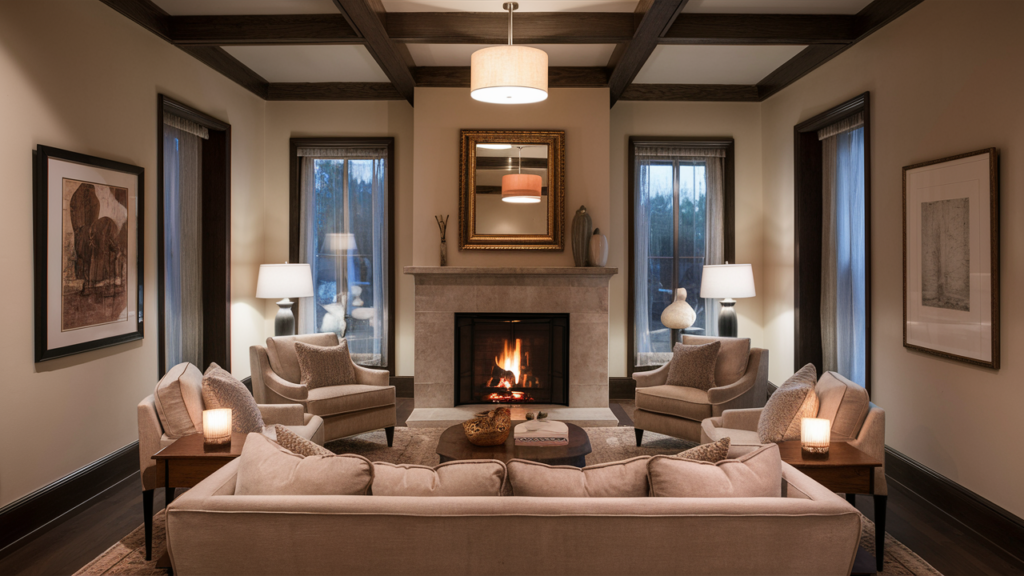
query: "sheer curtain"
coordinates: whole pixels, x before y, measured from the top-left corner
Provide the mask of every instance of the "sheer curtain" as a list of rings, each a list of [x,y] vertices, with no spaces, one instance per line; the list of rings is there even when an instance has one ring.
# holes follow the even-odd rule
[[[309,263],[312,267],[315,296],[298,300],[298,327],[300,333],[334,332],[347,340],[355,362],[370,366],[388,366],[388,293],[387,168],[387,148],[298,148],[301,159],[300,182],[300,261]]]
[[[167,368],[186,361],[203,368],[203,328],[201,250],[201,160],[202,140],[209,138],[206,128],[187,120],[166,113],[163,119],[164,213],[164,359]]]
[[[671,359],[671,331],[660,323],[660,314],[671,301],[677,287],[687,287],[687,299],[699,317],[692,330],[709,335],[717,334],[718,302],[698,298],[702,265],[724,263],[724,168],[725,150],[716,148],[689,148],[681,146],[638,146],[635,150],[636,174],[634,206],[634,296],[635,366],[649,366],[663,364]]]
[[[866,290],[865,222],[864,141],[863,114],[858,114],[823,129],[819,133],[823,148],[823,245],[821,319],[824,369],[836,371],[863,386],[866,380]]]

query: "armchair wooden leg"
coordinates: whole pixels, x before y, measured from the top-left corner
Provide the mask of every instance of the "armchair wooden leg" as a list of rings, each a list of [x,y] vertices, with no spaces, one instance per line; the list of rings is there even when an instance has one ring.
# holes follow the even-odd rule
[[[637,447],[640,447],[642,443],[642,439],[644,432],[644,430],[635,427],[634,432],[635,430],[636,443]]]
[[[386,427],[385,429],[386,438],[388,447],[393,447],[394,433],[394,426],[390,427]]]
[[[154,490],[143,490],[143,497],[144,522],[146,561],[151,560],[152,552],[153,507],[154,499]]]
[[[884,559],[885,527],[887,502],[887,495],[874,495],[874,508],[876,539],[876,567],[879,572],[883,571]]]
[[[852,493],[847,493],[846,495],[846,499],[848,503],[854,506],[856,506],[856,495]]]

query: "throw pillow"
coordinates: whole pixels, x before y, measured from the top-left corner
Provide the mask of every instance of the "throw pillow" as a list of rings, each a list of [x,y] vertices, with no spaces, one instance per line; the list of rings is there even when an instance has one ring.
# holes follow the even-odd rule
[[[673,349],[673,357],[670,361],[666,384],[694,388],[707,391],[715,386],[715,371],[718,354],[721,346],[719,341],[706,344],[692,346],[676,343]]]
[[[807,364],[791,377],[777,390],[771,395],[761,413],[757,429],[759,438],[762,443],[774,443],[789,440],[798,440],[800,436],[800,418],[816,416],[818,408],[818,398],[814,388],[818,378],[814,364]]]
[[[255,399],[245,386],[231,374],[215,363],[211,363],[203,377],[202,390],[202,396],[206,409],[217,409],[230,408],[232,412],[232,432],[246,433],[262,431],[265,425]]]
[[[296,454],[303,456],[334,456],[333,452],[293,432],[283,425],[277,424],[274,427],[276,435],[276,442],[284,448]]]
[[[235,495],[363,495],[368,494],[373,481],[374,469],[370,461],[364,457],[353,454],[305,457],[291,452],[261,434],[250,432],[239,456],[235,491]]]
[[[731,441],[730,437],[725,437],[715,442],[701,445],[687,450],[676,455],[677,457],[691,460],[715,463],[727,459]]]
[[[704,498],[727,497],[781,497],[782,468],[778,445],[771,444],[735,459],[729,459],[714,463],[696,461],[672,456],[655,456],[650,459],[648,467],[652,497],[693,497]]]
[[[383,462],[374,462],[374,477],[372,493],[378,496],[444,496],[451,497],[474,496],[500,496],[507,472],[505,464],[497,460],[468,460],[444,463],[434,468],[407,464],[399,465]]]
[[[750,338],[742,338],[699,336],[684,334],[681,341],[685,345],[699,345],[717,341],[721,343],[721,347],[716,362],[715,374],[716,386],[723,386],[735,383],[743,377],[748,367],[750,351]]]
[[[185,362],[172,367],[158,383],[154,392],[154,402],[161,425],[168,438],[175,439],[202,432],[202,413],[204,406],[202,395],[202,386],[203,376],[199,369],[190,363]]]
[[[646,497],[649,493],[649,487],[647,470],[648,456],[641,456],[630,459],[590,466],[581,469],[573,466],[553,466],[526,460],[512,459],[507,464],[510,483],[514,496],[553,497]]]
[[[338,346],[317,346],[300,342],[294,343],[300,371],[300,383],[309,389],[357,383],[354,367],[351,360],[348,348],[347,341],[343,339]]]

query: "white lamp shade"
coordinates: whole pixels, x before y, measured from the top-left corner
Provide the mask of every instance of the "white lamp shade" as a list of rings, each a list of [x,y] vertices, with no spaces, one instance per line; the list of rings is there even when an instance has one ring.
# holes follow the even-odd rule
[[[310,297],[314,295],[310,264],[289,264],[264,264],[260,266],[256,297],[269,299]]]
[[[756,294],[751,264],[726,264],[724,265],[704,265],[702,274],[700,298],[718,299],[754,297]]]
[[[539,175],[533,174],[510,174],[502,176],[502,201],[513,203],[538,203],[541,201],[542,189],[542,179]]]
[[[831,424],[828,419],[810,418],[801,418],[801,443],[803,448],[827,450],[830,443],[830,430]]]
[[[327,234],[325,240],[325,249],[331,252],[340,252],[346,250],[356,250],[356,242],[355,235],[350,233],[333,233],[331,234]]]
[[[471,97],[478,101],[503,104],[520,104],[540,102],[548,97],[548,55],[542,50],[525,46],[495,46],[478,50],[471,55]]]
[[[230,408],[203,410],[203,428],[204,440],[208,443],[212,443],[217,444],[230,442],[232,427],[232,411]]]

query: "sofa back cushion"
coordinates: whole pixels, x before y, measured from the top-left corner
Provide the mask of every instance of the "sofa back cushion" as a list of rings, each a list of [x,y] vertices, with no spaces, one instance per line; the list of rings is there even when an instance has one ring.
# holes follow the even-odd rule
[[[691,497],[702,498],[725,497],[781,497],[782,470],[780,453],[777,444],[771,444],[735,459],[729,459],[714,463],[691,460],[674,456],[655,456],[650,459],[648,466],[650,481],[651,497]]]
[[[790,440],[798,440],[800,436],[800,427],[802,418],[809,417],[813,418],[818,412],[818,398],[814,391],[817,378],[815,365],[807,364],[791,377],[771,395],[761,413],[757,428],[759,438],[762,443],[772,443]]]
[[[244,385],[230,373],[215,363],[211,363],[203,377],[202,396],[205,406],[209,409],[223,409],[227,408],[232,410],[232,432],[243,433],[262,432],[265,426],[260,410],[253,396]]]
[[[235,490],[235,495],[367,495],[373,482],[373,465],[364,457],[352,454],[304,457],[289,451],[259,433],[249,433],[239,457]]]
[[[311,334],[271,337],[267,339],[266,346],[270,365],[276,374],[291,383],[298,384],[301,379],[301,373],[295,347],[296,341],[318,346],[337,346],[339,342],[336,333]]]
[[[831,420],[831,436],[833,440],[847,440],[856,438],[864,422],[869,410],[870,399],[866,389],[833,372],[827,372],[821,377],[815,388],[819,403],[817,417]]]
[[[750,345],[750,338],[713,337],[688,335],[684,334],[682,342],[687,345],[702,345],[716,341],[721,343],[715,366],[715,386],[725,386],[734,383],[741,379],[746,372],[749,363]]]
[[[717,358],[721,344],[720,342],[712,342],[701,345],[685,345],[681,343],[676,343],[673,348],[673,357],[669,364],[666,384],[676,386],[687,387],[706,391],[716,386],[715,371]]]
[[[510,482],[514,496],[551,497],[644,497],[649,496],[649,489],[647,469],[648,456],[641,456],[630,459],[589,466],[581,469],[573,466],[553,466],[526,460],[514,459],[509,461],[507,466]]]
[[[349,353],[347,341],[343,338],[337,346],[318,346],[299,341],[294,343],[294,347],[300,368],[300,383],[310,390],[318,388],[342,385],[357,384],[355,369]]]
[[[202,432],[202,414],[204,407],[202,392],[203,375],[199,368],[187,361],[170,369],[157,385],[154,394],[154,399],[160,422],[168,438],[175,439],[185,436]]]
[[[372,493],[379,496],[434,496],[455,497],[478,496],[501,496],[507,473],[505,464],[497,460],[465,460],[445,463],[433,468],[425,466],[405,464],[399,465],[383,462],[374,462],[374,474]]]

